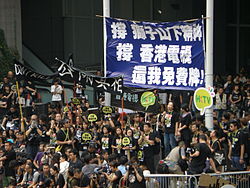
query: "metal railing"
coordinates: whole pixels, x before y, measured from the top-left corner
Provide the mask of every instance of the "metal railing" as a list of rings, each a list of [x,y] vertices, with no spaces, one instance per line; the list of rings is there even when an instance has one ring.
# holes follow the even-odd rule
[[[200,184],[200,180],[205,179],[203,174],[194,175],[190,175],[168,174],[151,174],[146,176],[145,175],[146,181],[146,187],[149,188],[166,188],[164,187],[171,188],[198,188]],[[229,172],[218,174],[205,174],[210,176],[205,177],[205,178],[210,177],[210,179],[206,181],[210,186],[211,187],[221,187],[224,185],[229,184],[233,185],[238,188],[249,188],[250,186],[250,171],[242,171],[238,172]]]

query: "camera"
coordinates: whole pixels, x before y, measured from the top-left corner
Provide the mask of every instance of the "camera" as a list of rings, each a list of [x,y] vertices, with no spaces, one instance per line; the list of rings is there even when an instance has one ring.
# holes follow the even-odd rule
[[[195,153],[195,149],[193,148],[187,148],[186,151],[188,154],[191,154]]]
[[[31,127],[33,128],[37,128],[37,122],[33,120],[31,122]]]
[[[100,168],[96,168],[94,169],[94,173],[97,174],[107,173],[108,172],[108,168],[106,167],[102,167]]]

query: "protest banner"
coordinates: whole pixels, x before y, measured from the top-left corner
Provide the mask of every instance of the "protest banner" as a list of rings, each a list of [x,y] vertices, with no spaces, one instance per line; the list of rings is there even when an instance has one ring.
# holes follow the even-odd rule
[[[123,75],[124,81],[124,86],[129,87],[160,89],[196,90],[196,88],[204,86],[204,57],[203,34],[203,25],[202,20],[198,20],[191,23],[182,22],[168,23],[160,23],[138,22],[116,19],[106,17],[107,43],[106,70],[107,76],[112,77]]]

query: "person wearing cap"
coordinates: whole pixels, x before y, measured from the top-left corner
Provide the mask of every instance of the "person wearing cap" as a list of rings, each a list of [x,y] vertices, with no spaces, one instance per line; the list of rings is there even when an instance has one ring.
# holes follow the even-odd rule
[[[12,178],[16,179],[15,178],[15,170],[11,168],[9,168],[9,164],[12,160],[16,160],[16,153],[13,148],[14,141],[11,139],[7,139],[7,140],[4,145],[5,151],[4,155],[1,158],[0,156],[0,161],[3,161],[4,171],[5,169],[5,174],[3,182],[3,186],[7,188]]]

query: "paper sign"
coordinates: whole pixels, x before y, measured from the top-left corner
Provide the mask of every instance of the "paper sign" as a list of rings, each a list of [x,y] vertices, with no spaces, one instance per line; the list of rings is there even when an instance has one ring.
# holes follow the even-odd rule
[[[113,111],[112,107],[108,106],[104,106],[103,108],[102,106],[102,112],[105,114],[111,114]]]
[[[141,105],[145,107],[147,111],[147,109],[148,107],[154,105],[156,100],[156,98],[153,92],[144,92],[141,97]]]
[[[205,88],[199,88],[195,91],[194,96],[194,100],[195,108],[196,106],[197,110],[199,110],[201,115],[203,115],[205,112],[205,110],[211,107],[212,107],[213,103],[213,98],[211,93],[212,92]]]
[[[88,121],[91,122],[97,121],[97,119],[98,119],[96,114],[89,114],[88,117]]]

